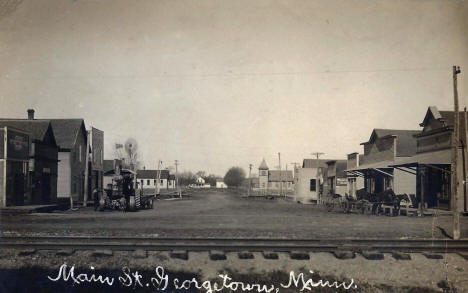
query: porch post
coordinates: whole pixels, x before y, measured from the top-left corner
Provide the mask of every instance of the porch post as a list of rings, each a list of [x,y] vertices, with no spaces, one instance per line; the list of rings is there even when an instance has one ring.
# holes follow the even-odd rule
[[[424,187],[425,179],[425,167],[418,167],[420,171],[420,186],[419,190],[420,194],[420,203],[419,209],[420,207],[419,216],[424,216],[425,199],[424,198],[424,191],[425,185]]]

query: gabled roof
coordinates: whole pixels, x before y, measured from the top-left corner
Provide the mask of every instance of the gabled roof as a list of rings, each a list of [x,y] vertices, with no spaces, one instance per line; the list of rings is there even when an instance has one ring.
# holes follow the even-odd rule
[[[346,177],[346,173],[347,172],[343,171],[347,169],[347,160],[332,160],[327,162],[327,164],[330,168],[330,165],[334,164],[336,167],[336,176],[339,177]]]
[[[85,124],[83,119],[50,119],[53,130],[56,138],[57,144],[61,149],[72,149],[75,144],[77,137],[81,128],[84,130],[84,134],[86,134]]]
[[[269,169],[266,163],[265,159],[263,159],[259,167],[257,168],[260,170],[267,170]]]
[[[137,178],[140,179],[156,179],[158,176],[158,170],[138,170],[137,173]],[[161,172],[160,179],[168,179],[169,177],[169,171],[167,170],[160,170]]]
[[[270,171],[269,172],[268,180],[269,182],[274,181],[294,181],[293,176],[293,174],[291,170],[272,170]]]
[[[19,129],[28,132],[32,140],[42,141],[44,140],[48,131],[52,131],[52,140],[55,145],[56,141],[54,137],[55,133],[54,133],[50,122],[46,120],[36,120],[14,119],[0,119],[0,127],[11,127]]]
[[[393,136],[397,137],[396,144],[396,156],[413,156],[416,152],[416,139],[414,136],[422,132],[419,130],[408,130],[386,129],[374,129],[372,133],[368,142],[361,143],[360,145],[371,144],[378,138],[385,138]]]
[[[442,117],[439,112],[436,106],[429,106],[425,116],[423,120],[420,124],[421,128],[422,127],[426,124],[428,120],[431,116],[435,118],[433,119],[441,119]]]
[[[326,168],[327,166],[327,162],[331,160],[329,159],[304,159],[303,162],[302,168],[313,168],[322,167]]]
[[[427,125],[429,119],[432,117],[440,122],[442,129],[447,128],[454,128],[454,117],[455,111],[439,111],[436,106],[430,106],[427,111],[423,121],[423,122],[419,125],[423,127]],[[465,115],[463,111],[459,111],[459,124],[460,128],[459,130],[460,138],[463,142],[465,146],[466,143],[466,138],[464,133],[466,133],[465,124]],[[428,132],[436,131],[438,129],[434,129]]]

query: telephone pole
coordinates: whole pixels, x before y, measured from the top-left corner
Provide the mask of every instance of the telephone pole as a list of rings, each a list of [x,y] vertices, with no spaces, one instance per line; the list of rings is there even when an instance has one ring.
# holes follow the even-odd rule
[[[320,186],[319,181],[318,172],[320,163],[319,162],[319,158],[320,156],[326,154],[322,152],[315,152],[310,154],[316,157],[316,166],[317,170],[316,177],[316,192],[318,200],[319,203],[321,203],[322,197],[321,199],[321,195],[319,191],[320,189],[319,184]]]
[[[158,166],[156,178],[155,191],[156,196],[158,196],[160,193],[160,189],[159,187],[161,174],[162,162],[161,160],[158,160]]]
[[[253,165],[251,164],[249,164],[249,178],[248,183],[249,181],[248,192],[248,196],[250,196],[251,184],[251,170]]]
[[[457,80],[457,75],[461,73],[460,66],[453,66],[453,75],[454,97],[454,129],[452,139],[452,151],[451,174],[451,198],[453,201],[452,207],[453,211],[453,239],[456,240],[460,239],[460,215],[458,207],[458,180],[457,171],[458,149],[460,137],[459,130],[459,105],[458,101]]]
[[[178,164],[179,166],[178,160],[175,160],[176,177],[176,189],[178,193],[179,197],[180,199],[181,197],[181,193],[179,184],[178,175]]]
[[[464,198],[465,198],[464,203],[464,208],[465,212],[468,208],[467,197],[467,190],[468,162],[468,152],[467,154],[468,148],[468,144],[467,146],[468,138],[468,116],[467,109],[468,108],[464,107],[464,123],[465,130],[464,137],[465,135],[464,155],[464,159],[465,159],[464,163],[464,167],[463,174],[464,174],[463,178],[464,178],[463,182]]]
[[[279,164],[279,173],[280,185],[280,189],[279,196],[283,195],[282,194],[282,178],[281,163],[281,157],[280,152],[278,152]]]
[[[290,164],[294,165],[294,173],[293,174],[295,178],[296,173],[297,165],[300,165],[300,163],[296,162],[291,162]]]

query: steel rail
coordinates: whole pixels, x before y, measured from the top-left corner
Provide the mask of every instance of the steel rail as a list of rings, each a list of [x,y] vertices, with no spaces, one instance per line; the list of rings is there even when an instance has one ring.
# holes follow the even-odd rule
[[[308,239],[280,239],[258,238],[160,238],[156,237],[88,236],[1,236],[0,241],[0,248],[14,248],[23,249],[28,248],[53,250],[62,249],[77,249],[81,250],[100,249],[107,249],[128,251],[138,249],[161,251],[181,250],[196,251],[218,250],[229,251],[260,251],[269,250],[281,252],[294,251],[324,252],[331,251],[361,251],[402,252],[468,252],[468,239],[461,240],[427,239]]]

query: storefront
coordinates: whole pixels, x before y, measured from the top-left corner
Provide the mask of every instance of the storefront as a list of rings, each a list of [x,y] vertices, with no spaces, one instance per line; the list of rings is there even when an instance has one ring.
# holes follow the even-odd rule
[[[10,127],[2,127],[0,130],[0,157],[0,207],[23,205],[28,201],[27,195],[28,185],[27,175],[29,154],[30,139],[28,133],[24,131]]]

